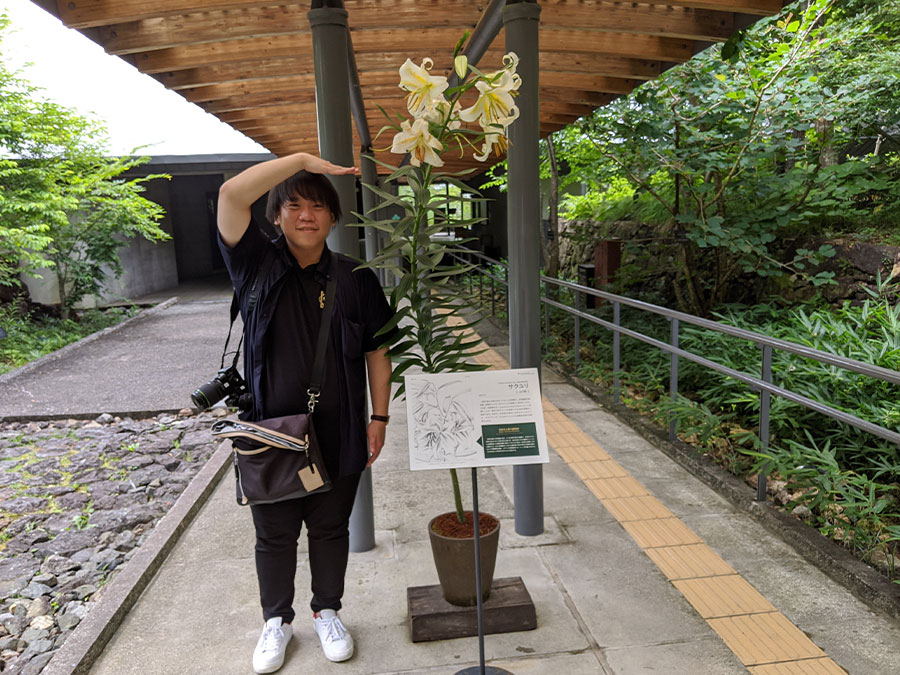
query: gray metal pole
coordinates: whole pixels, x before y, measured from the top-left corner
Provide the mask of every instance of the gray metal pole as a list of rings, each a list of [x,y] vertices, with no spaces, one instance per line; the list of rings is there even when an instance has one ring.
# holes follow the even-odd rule
[[[320,156],[340,165],[353,166],[354,160],[350,103],[350,83],[348,69],[348,15],[346,10],[339,7],[321,7],[310,10],[307,14],[312,34],[316,91],[316,105]],[[332,176],[331,179],[339,195],[343,218],[327,238],[329,249],[356,257],[360,256],[359,235],[356,228],[348,227],[344,224],[353,219],[352,212],[357,209],[355,180],[354,176]]]
[[[316,102],[320,156],[341,165],[350,166],[354,163],[350,101],[350,81],[348,59],[348,14],[342,7],[314,7],[307,14],[312,34],[316,88]],[[355,179],[351,176],[333,176],[331,179],[339,195],[343,217],[326,240],[331,250],[356,257],[360,256],[358,228],[348,227],[344,224],[354,218],[351,213],[357,209]],[[350,521],[350,551],[360,552],[372,549],[375,544],[371,471],[367,469],[362,475]]]
[[[361,477],[349,524],[351,552],[364,552],[375,548],[373,493],[371,468],[366,468]],[[377,171],[374,163],[369,159],[361,157],[361,165],[362,182],[374,185],[377,183]],[[365,228],[365,254],[367,260],[371,260],[377,253],[378,248],[375,228]],[[376,203],[375,194],[362,186],[363,208],[364,212],[368,212]]]
[[[521,115],[509,128],[508,172],[509,310],[510,361],[512,367],[541,367],[540,316],[540,265],[539,98],[538,27],[540,8],[536,2],[507,3],[502,11],[507,51],[514,51],[519,57],[518,72],[522,79],[517,102]],[[542,465],[514,466],[515,531],[520,535],[533,536],[543,533],[543,496]]]
[[[379,214],[369,212],[376,206],[378,200],[373,192],[364,186],[367,185],[378,186],[377,166],[371,158],[372,150],[371,146],[362,148],[360,154],[361,182],[363,213],[368,216],[377,219]],[[365,247],[365,254],[366,260],[372,260],[376,255],[379,249],[378,240],[378,231],[372,227],[366,227],[364,231]]]

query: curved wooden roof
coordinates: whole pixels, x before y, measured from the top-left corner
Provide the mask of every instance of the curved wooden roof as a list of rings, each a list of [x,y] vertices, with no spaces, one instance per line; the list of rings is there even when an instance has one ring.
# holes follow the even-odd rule
[[[278,3],[255,0],[33,0],[63,21],[166,86],[279,155],[318,147],[311,33],[307,14],[311,2]],[[540,0],[540,127],[542,136],[557,130],[714,43],[726,40],[734,31],[781,10],[783,0],[646,0],[639,2],[598,0]],[[403,93],[398,88],[398,69],[407,57],[418,63],[426,56],[434,59],[434,73],[450,73],[453,47],[466,30],[473,31],[493,5],[487,0],[344,0],[368,126],[373,138],[385,121],[378,105],[393,115],[405,112]],[[479,62],[484,70],[498,67],[504,50],[503,26]],[[468,157],[463,160],[450,159],[447,168],[453,171],[476,163]],[[375,147],[389,146],[389,139],[381,137]]]

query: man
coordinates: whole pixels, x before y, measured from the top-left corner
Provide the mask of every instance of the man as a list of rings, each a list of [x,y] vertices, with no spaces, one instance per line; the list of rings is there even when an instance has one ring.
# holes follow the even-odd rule
[[[322,388],[315,412],[317,435],[333,488],[327,492],[275,503],[250,506],[256,533],[255,560],[265,624],[252,658],[255,673],[271,673],[281,668],[292,630],[297,544],[303,522],[307,528],[314,625],[326,657],[333,662],[352,658],[354,642],[337,614],[341,606],[349,548],[348,522],[361,472],[376,460],[383,447],[389,407],[391,365],[382,337],[374,336],[393,314],[372,270],[354,270],[358,263],[330,251],[324,241],[341,214],[338,196],[326,175],[357,175],[359,169],[338,166],[307,153],[298,153],[253,166],[224,183],[219,192],[218,219],[220,245],[241,306],[245,327],[244,372],[254,404],[241,418],[253,420],[307,412],[307,392],[325,297],[326,279],[335,278],[337,283]],[[282,232],[273,243],[251,221],[251,205],[268,191],[267,218]],[[249,288],[262,268],[266,269],[255,308],[248,313]],[[371,420],[365,420],[365,384],[367,373],[372,406]]]

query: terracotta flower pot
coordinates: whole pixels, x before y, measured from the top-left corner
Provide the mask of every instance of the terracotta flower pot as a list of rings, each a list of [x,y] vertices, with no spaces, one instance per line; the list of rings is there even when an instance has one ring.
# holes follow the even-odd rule
[[[435,524],[441,529],[441,522],[448,522],[452,525],[459,525],[455,512],[442,514],[432,519],[428,527],[433,555],[444,599],[451,604],[459,606],[473,606],[477,604],[474,541],[472,534],[472,513],[468,510],[465,514],[467,520],[468,532],[459,537],[460,533],[442,534],[435,530]],[[481,533],[480,538],[482,601],[487,600],[490,594],[499,540],[499,520],[490,514],[480,514]]]

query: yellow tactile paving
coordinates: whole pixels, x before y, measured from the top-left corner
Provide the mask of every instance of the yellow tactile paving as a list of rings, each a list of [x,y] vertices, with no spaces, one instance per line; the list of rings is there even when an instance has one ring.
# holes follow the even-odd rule
[[[619,522],[671,518],[675,517],[673,513],[654,497],[647,495],[612,499],[603,499],[602,504]],[[580,464],[572,464],[577,474]]]
[[[689,544],[702,543],[700,538],[677,518],[667,518],[654,520],[632,521],[620,523],[642,548],[649,548]]]
[[[633,478],[629,476],[627,477],[616,477],[604,479],[590,479],[584,481],[585,485],[601,500],[635,496],[648,495],[649,493],[645,487]]]
[[[736,574],[735,570],[728,564],[706,544],[693,544],[689,545],[646,549],[645,553],[653,560],[667,578],[673,581],[678,579],[701,578],[710,576]],[[603,503],[609,510],[611,502],[624,500],[610,500]]]
[[[753,675],[838,675],[845,672],[685,525],[641,484],[631,476],[547,398],[543,396],[542,403],[548,443],[573,469],[593,493],[721,638]],[[509,364],[494,349],[488,348],[473,358],[478,362],[499,369],[509,368]],[[453,326],[463,323],[459,317],[449,317]],[[465,329],[467,336],[479,337],[472,329]]]
[[[677,588],[704,619],[718,618],[743,614],[773,612],[777,610],[769,601],[744,579],[735,573],[734,575],[699,578],[673,581],[673,585]]]
[[[553,449],[568,463],[579,462],[611,460],[611,457],[595,444],[585,442],[581,439],[577,438],[559,439],[548,437],[548,442]]]
[[[751,675],[846,675],[846,671],[829,658],[812,659],[756,666],[748,668]]]
[[[629,475],[625,469],[615,461],[610,460],[598,461],[576,462],[569,465],[581,479],[623,477]]]
[[[719,635],[745,666],[749,666],[814,658],[827,656],[808,637],[779,612],[763,613],[712,619],[707,622]]]

